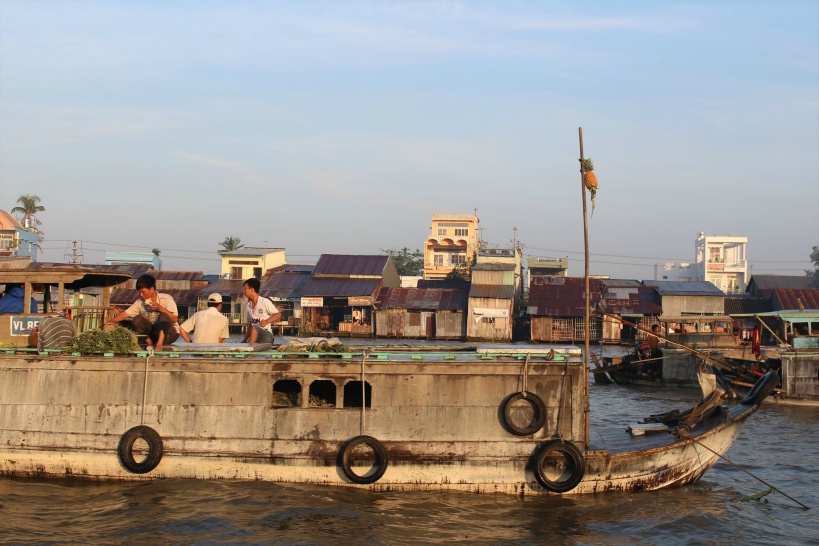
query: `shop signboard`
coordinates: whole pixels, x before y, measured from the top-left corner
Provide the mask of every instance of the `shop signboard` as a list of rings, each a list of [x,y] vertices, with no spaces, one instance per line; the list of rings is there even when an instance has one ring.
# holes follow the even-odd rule
[[[348,299],[348,305],[353,306],[368,306],[372,305],[372,300],[371,296],[349,296]]]
[[[323,297],[301,297],[301,307],[323,307]]]

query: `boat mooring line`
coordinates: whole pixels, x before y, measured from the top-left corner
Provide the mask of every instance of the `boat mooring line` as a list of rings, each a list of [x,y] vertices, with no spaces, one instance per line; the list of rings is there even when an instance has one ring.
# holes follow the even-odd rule
[[[809,507],[785,493],[776,487],[756,476],[749,471],[743,468],[726,457],[710,448],[695,438],[690,438],[696,443],[707,449],[733,466],[751,476],[770,488],[786,497],[794,502],[804,509],[809,511],[810,507]]]
[[[522,392],[525,394],[528,390],[528,365],[530,361],[530,354],[527,353],[524,364]]]
[[[565,384],[568,373],[568,360],[564,364],[564,369],[561,380],[560,395],[558,399],[558,407],[557,416],[555,437],[560,440],[562,440],[562,437],[560,433],[560,428],[562,411],[564,399],[565,389]],[[585,365],[588,366],[588,357],[586,357],[586,361]]]
[[[365,422],[366,392],[365,375],[365,363],[369,352],[365,349],[363,352],[361,363],[361,372],[362,398],[361,405],[360,428],[360,435],[364,436]]]
[[[147,389],[148,367],[149,361],[152,355],[152,351],[150,351],[146,359],[143,384],[142,403],[141,414],[140,425],[144,425],[145,404],[146,400]]]

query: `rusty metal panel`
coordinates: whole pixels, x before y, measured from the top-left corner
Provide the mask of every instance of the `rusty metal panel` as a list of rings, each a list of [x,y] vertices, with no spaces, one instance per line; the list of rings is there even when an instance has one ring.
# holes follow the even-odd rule
[[[531,341],[550,342],[552,341],[552,323],[553,319],[550,317],[533,316],[530,321],[531,333]]]
[[[819,290],[813,289],[774,289],[772,299],[774,310],[819,309]]]
[[[553,278],[544,278],[544,283],[530,286],[529,301],[528,305],[538,316],[583,317],[585,308],[585,279],[573,277],[555,277]],[[593,310],[601,299],[605,287],[599,279],[589,279],[590,299],[590,305]],[[563,282],[552,284],[558,280]]]

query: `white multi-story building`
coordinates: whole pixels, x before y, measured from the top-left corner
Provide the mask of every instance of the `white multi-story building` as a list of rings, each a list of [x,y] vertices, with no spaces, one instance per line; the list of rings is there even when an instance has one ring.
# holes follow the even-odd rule
[[[655,280],[684,281],[708,281],[727,294],[744,293],[748,281],[747,250],[748,238],[725,235],[707,236],[700,231],[695,242],[695,262],[691,263],[681,262],[675,263],[655,264]]]

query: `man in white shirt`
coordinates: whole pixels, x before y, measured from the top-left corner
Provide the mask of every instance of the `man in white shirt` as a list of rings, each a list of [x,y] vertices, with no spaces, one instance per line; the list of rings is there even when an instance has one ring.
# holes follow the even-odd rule
[[[111,325],[130,318],[132,323],[131,328],[138,333],[147,335],[147,346],[154,345],[156,351],[161,351],[164,344],[172,344],[179,336],[178,310],[173,297],[168,294],[156,292],[156,280],[151,274],[145,274],[137,278],[136,287],[142,299],[135,302],[128,308],[106,322],[104,326]]]
[[[274,343],[274,338],[272,328],[272,323],[281,319],[281,313],[275,306],[270,299],[260,296],[259,292],[260,288],[260,280],[254,277],[244,281],[244,287],[245,295],[248,299],[248,313],[249,325],[248,330],[243,342],[254,343]]]
[[[222,296],[218,293],[213,293],[208,296],[208,309],[197,312],[180,326],[180,334],[182,338],[189,343],[206,344],[222,343],[229,336],[228,319],[221,313],[222,305]],[[193,332],[193,342],[191,339],[189,332]]]

